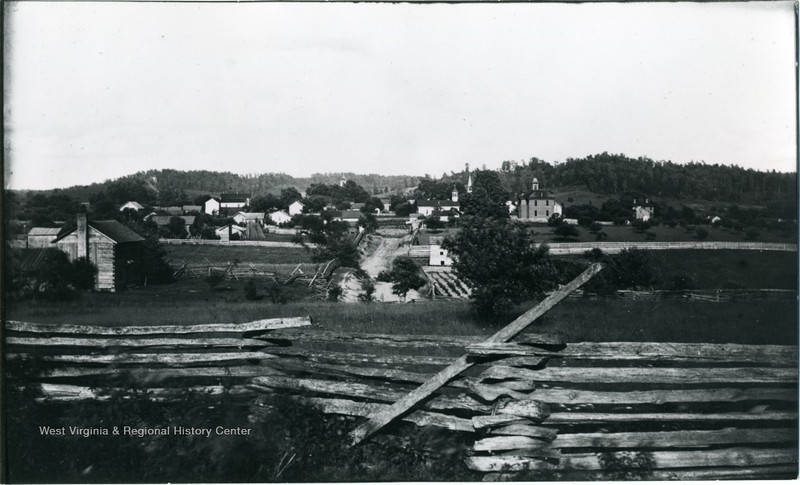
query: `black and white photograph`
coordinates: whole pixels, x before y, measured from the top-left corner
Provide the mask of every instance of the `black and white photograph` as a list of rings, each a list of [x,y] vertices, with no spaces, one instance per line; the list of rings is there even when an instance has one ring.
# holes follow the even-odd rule
[[[171,483],[796,480],[798,476],[798,136],[797,1],[703,2],[489,2],[3,1],[3,183],[1,483]]]

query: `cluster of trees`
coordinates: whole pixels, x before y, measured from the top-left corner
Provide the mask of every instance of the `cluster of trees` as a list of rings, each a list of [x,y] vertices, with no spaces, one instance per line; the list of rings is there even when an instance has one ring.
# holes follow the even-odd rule
[[[392,293],[404,299],[409,291],[421,289],[427,282],[420,267],[411,258],[405,257],[398,257],[392,263],[392,268],[387,271],[381,271],[378,276],[377,281],[392,282]]]
[[[788,198],[793,200],[796,189],[795,173],[764,172],[733,166],[699,163],[678,164],[670,161],[655,161],[646,157],[631,158],[621,154],[604,153],[580,158],[568,158],[564,163],[552,164],[534,157],[526,162],[504,162],[501,173],[505,187],[516,194],[529,190],[531,180],[535,177],[547,187],[584,185],[591,191],[608,194],[639,192],[661,197],[690,198],[714,201],[753,202],[784,201]]]
[[[442,246],[450,251],[454,258],[453,267],[456,273],[472,287],[472,298],[479,313],[485,317],[499,317],[513,306],[534,298],[541,298],[543,294],[571,280],[586,268],[586,263],[573,263],[550,259],[547,244],[537,245],[533,240],[532,235],[523,223],[504,218],[465,216],[461,222],[461,231],[455,236],[444,241]],[[607,255],[596,249],[587,254],[588,261],[602,261],[606,267],[585,289],[600,293],[610,293],[619,289],[650,287],[656,280],[656,274],[648,252],[633,249],[623,251],[617,255]]]
[[[336,259],[341,266],[356,268],[360,268],[359,253],[354,239],[350,233],[350,227],[346,222],[334,220],[332,212],[324,212],[321,216],[303,214],[295,216],[293,221],[297,227],[307,234],[308,241],[316,245],[312,247],[307,244],[306,239],[301,233],[294,237],[293,242],[303,245],[311,253],[313,262],[325,262]]]

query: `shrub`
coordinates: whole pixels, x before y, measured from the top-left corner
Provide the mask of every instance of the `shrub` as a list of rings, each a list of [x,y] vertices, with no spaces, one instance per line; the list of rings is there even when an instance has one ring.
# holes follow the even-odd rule
[[[376,279],[377,281],[382,282],[391,282],[392,280],[392,276],[391,271],[385,270],[381,271],[380,271]]]
[[[744,235],[744,239],[750,241],[754,241],[758,239],[760,235],[760,231],[756,228],[755,227],[751,227],[746,230],[746,231]]]
[[[603,227],[600,223],[596,222],[592,222],[589,226],[589,228],[591,232],[596,234],[597,233],[603,229]]]
[[[223,281],[225,277],[223,273],[217,272],[211,272],[205,279],[205,281],[209,286],[212,289],[216,288]]]
[[[566,240],[577,239],[580,235],[579,230],[574,226],[570,225],[566,223],[563,223],[553,229],[553,233],[558,239],[562,240]]]
[[[256,283],[254,279],[248,279],[244,287],[244,293],[245,299],[250,300],[256,300],[260,299],[259,295],[258,295]]]
[[[374,301],[375,285],[370,278],[361,280],[361,286],[363,291],[358,297],[360,301],[368,303]]]
[[[337,285],[333,285],[328,289],[327,294],[327,301],[338,302],[342,294],[342,288]]]
[[[671,284],[669,289],[675,291],[679,291],[690,290],[695,288],[695,284],[693,279],[690,275],[683,273],[672,276]]]
[[[90,290],[94,288],[95,279],[97,272],[96,266],[90,262],[86,257],[81,257],[72,262],[70,281],[75,288],[79,290]]]
[[[699,240],[703,240],[707,238],[709,234],[709,230],[703,227],[697,227],[695,230],[695,238]]]

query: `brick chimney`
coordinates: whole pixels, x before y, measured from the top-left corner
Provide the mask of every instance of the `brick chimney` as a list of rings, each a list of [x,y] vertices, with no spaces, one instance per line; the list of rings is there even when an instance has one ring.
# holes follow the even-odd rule
[[[77,236],[78,240],[77,245],[77,258],[86,257],[88,260],[88,221],[86,212],[79,212],[77,216]]]

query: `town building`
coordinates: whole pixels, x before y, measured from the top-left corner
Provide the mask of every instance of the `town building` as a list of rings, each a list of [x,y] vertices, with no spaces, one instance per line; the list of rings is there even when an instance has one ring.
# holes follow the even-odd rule
[[[280,210],[281,211],[276,211],[269,214],[269,218],[274,224],[279,225],[284,224],[290,222],[292,218],[286,211]]]
[[[224,193],[220,195],[220,209],[240,209],[244,207],[249,206],[250,202],[250,195],[242,193]]]
[[[289,215],[294,216],[302,213],[305,206],[302,202],[298,201],[294,201],[289,205],[288,210]]]
[[[450,200],[440,200],[430,199],[418,200],[416,201],[419,214],[427,217],[431,215],[435,212],[439,213],[445,216],[452,214],[457,217],[460,212],[461,205],[460,205],[458,192],[454,187]]]
[[[215,229],[215,234],[219,237],[221,241],[227,242],[232,240],[241,239],[246,230],[245,228],[238,225],[233,224],[229,224]]]
[[[114,220],[96,221],[88,221],[86,213],[78,213],[76,227],[59,235],[53,242],[57,248],[67,253],[70,261],[85,257],[97,267],[95,290],[115,292],[134,284],[141,284],[143,280],[141,265],[144,239],[126,226]]]
[[[208,198],[203,204],[202,209],[204,213],[211,215],[218,215],[221,207],[219,199],[212,197]]]
[[[188,214],[197,213],[203,212],[203,207],[198,205],[183,205],[182,208],[184,214]]]
[[[248,222],[253,222],[259,224],[264,224],[265,220],[265,212],[247,212],[241,211],[235,214],[233,218],[236,223],[240,225],[246,226]]]
[[[452,258],[450,258],[448,254],[448,250],[443,248],[439,245],[435,244],[430,245],[429,266],[452,266],[453,262]]]
[[[563,206],[552,196],[547,191],[540,189],[538,179],[534,178],[532,182],[532,190],[519,198],[518,209],[518,219],[536,222],[547,222],[550,217],[554,215],[561,217],[563,214]]]

